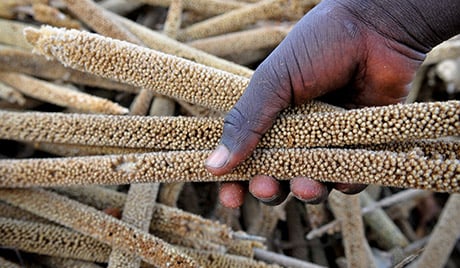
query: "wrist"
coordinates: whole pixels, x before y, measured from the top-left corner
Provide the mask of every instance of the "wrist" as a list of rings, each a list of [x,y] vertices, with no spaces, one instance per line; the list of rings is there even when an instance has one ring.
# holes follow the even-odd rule
[[[345,8],[360,21],[383,36],[393,39],[397,42],[423,53],[428,52],[431,48],[455,35],[460,33],[460,1],[456,0],[439,0],[437,1],[425,0],[340,0],[336,2]]]

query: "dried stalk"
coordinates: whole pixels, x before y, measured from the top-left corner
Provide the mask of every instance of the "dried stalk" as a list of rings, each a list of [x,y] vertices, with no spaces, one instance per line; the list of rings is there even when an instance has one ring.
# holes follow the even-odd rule
[[[364,207],[361,211],[362,215],[372,212],[379,208],[387,207],[416,198],[427,195],[430,192],[419,190],[415,190],[409,189],[411,190],[405,190],[380,200],[368,206]],[[331,222],[320,227],[317,227],[313,230],[308,233],[306,237],[309,240],[320,237],[325,233],[329,233],[339,231],[340,226],[339,225],[339,220],[335,220]]]
[[[22,266],[13,262],[7,260],[1,257],[0,258],[0,266],[4,268],[22,268]]]
[[[179,31],[181,24],[181,20],[183,8],[183,0],[171,0],[171,4],[169,6],[167,17],[165,22],[163,31],[165,35],[166,35],[171,38],[176,39],[178,31]]]
[[[196,117],[215,117],[213,118],[219,117],[223,117],[225,114],[223,112],[219,112],[214,110],[208,109],[204,107],[198,105],[194,105],[183,101],[178,101],[178,104],[184,109],[185,113]]]
[[[46,256],[43,256],[43,255],[36,258],[36,261],[48,267],[70,268],[76,268],[74,267],[83,268],[103,268],[95,263],[84,261],[71,259]]]
[[[0,98],[5,100],[11,103],[16,103],[19,105],[24,105],[26,101],[26,100],[20,92],[13,88],[9,86],[4,83],[0,82]]]
[[[436,225],[424,250],[420,257],[415,263],[415,267],[419,268],[432,267],[444,267],[448,260],[452,250],[454,247],[460,234],[460,217],[457,215],[460,210],[460,194],[452,194],[449,198]]]
[[[175,207],[177,206],[177,202],[182,191],[184,184],[184,182],[178,182],[174,183],[166,183],[162,184],[160,190],[158,200],[159,198],[159,202],[168,206]]]
[[[221,35],[213,37],[196,40],[187,44],[191,46],[217,56],[223,56],[240,53],[243,51],[250,51],[265,48],[273,48],[279,44],[286,36],[289,31],[290,27],[282,26],[268,26],[270,27],[265,27]]]
[[[285,208],[287,201],[277,206],[269,206],[262,203],[258,202],[258,210],[256,215],[251,215],[252,221],[247,229],[248,233],[259,236],[268,237],[272,237],[273,233],[276,228],[278,221],[286,218],[285,212]]]
[[[116,155],[49,159],[9,160],[0,160],[0,185],[4,187],[20,187],[88,184],[123,184],[139,182],[216,181],[246,180],[258,174],[272,175],[283,180],[306,174],[321,181],[348,183],[371,184],[399,187],[425,189],[436,191],[459,192],[460,188],[458,184],[460,163],[458,160],[432,160],[416,153],[397,153],[385,151],[378,152],[365,150],[327,149],[273,149],[271,150],[256,150],[253,156],[229,174],[217,177],[212,175],[204,168],[203,162],[211,151],[181,151],[140,154]]]
[[[285,214],[287,228],[288,238],[287,242],[293,245],[290,249],[290,256],[294,258],[302,260],[306,260],[309,255],[309,248],[304,244],[305,242],[304,232],[305,228],[302,222],[301,211],[298,206],[299,205],[296,199],[292,198],[286,205],[286,209]]]
[[[365,206],[362,210],[362,214],[364,215],[373,211],[376,209],[380,208],[387,207],[397,204],[399,204],[408,200],[411,200],[425,196],[426,196],[431,193],[426,191],[418,190],[406,190],[394,194],[371,204]]]
[[[376,209],[375,211],[368,213],[363,216],[365,222],[371,229],[376,236],[377,243],[384,249],[388,250],[397,247],[403,248],[409,244],[409,242],[398,227],[395,224],[382,209]],[[366,192],[363,192],[359,195],[362,206],[370,206],[376,203]]]
[[[103,242],[115,248],[121,248],[130,253],[137,255],[147,262],[155,265],[162,266],[168,265],[171,267],[197,267],[196,263],[187,256],[179,252],[174,248],[157,238],[132,226],[103,213],[95,209],[51,192],[38,189],[0,189],[0,199],[9,203],[66,226]]]
[[[193,40],[235,31],[243,28],[260,20],[273,18],[280,16],[284,12],[283,8],[286,4],[287,0],[265,0],[255,4],[248,5],[212,18],[202,21],[190,26],[179,32],[178,39],[184,41]]]
[[[141,89],[141,90],[136,96],[131,104],[130,108],[129,108],[131,116],[132,115],[146,115],[150,107],[150,105],[155,94],[151,91],[146,89]]]
[[[179,209],[170,207],[156,203],[153,212],[152,221],[150,228],[151,232],[165,236],[174,235],[182,240],[195,241],[202,244],[206,243],[210,244],[221,245],[232,247],[232,245],[237,245],[241,242],[238,238],[234,238],[234,234],[228,226],[206,219],[194,214],[188,213]],[[90,187],[84,186],[79,186],[75,187],[67,187],[55,189],[59,192],[79,201],[89,205],[94,206],[99,209],[111,208],[122,208],[126,198],[125,194],[104,188],[95,186]],[[237,236],[238,237],[245,236],[244,233]]]
[[[116,18],[127,28],[140,39],[150,48],[169,54],[174,55],[225,71],[246,77],[250,77],[254,72],[248,68],[223,59],[214,56],[189,46],[169,37],[126,19],[118,16]]]
[[[171,99],[167,97],[157,96],[153,101],[152,105],[151,105],[149,114],[153,116],[169,116],[174,115],[175,111],[175,106],[176,106],[175,102]]]
[[[201,14],[210,15],[215,15],[224,13],[247,5],[243,3],[239,3],[234,1],[216,0],[183,0],[184,9],[195,11]],[[173,0],[139,0],[144,3],[157,6],[161,6],[166,7],[170,6]]]
[[[122,220],[148,233],[158,191],[158,184],[155,183],[151,184],[131,184],[127,197],[122,216]],[[133,254],[128,253],[121,249],[114,249],[110,255],[108,265],[109,268],[121,267],[132,268],[140,267],[141,259]]]
[[[315,230],[325,223],[327,216],[326,211],[326,207],[324,203],[319,203],[321,204],[305,204],[305,208],[307,215],[307,219],[311,228]],[[308,238],[306,239],[310,239],[312,238]]]
[[[168,37],[175,39],[180,28],[183,8],[183,0],[172,0],[169,6],[167,17],[164,25],[163,32]],[[178,199],[184,183],[178,182],[179,183],[163,184],[158,192],[158,198],[160,202],[170,206],[175,206]],[[169,98],[165,97],[157,96],[153,102],[150,111],[150,115],[157,116],[170,116],[174,114],[175,108],[175,102]],[[142,90],[149,92],[149,91],[145,89]],[[159,187],[157,183],[157,191]]]
[[[90,74],[64,67],[61,63],[53,60],[50,61],[41,56],[32,54],[32,53],[26,51],[0,45],[0,70],[29,74],[30,75],[47,79],[67,81],[82,85],[86,85],[98,87],[106,89],[115,90],[134,93],[139,91],[138,89],[128,85],[112,81]]]
[[[265,49],[261,49],[253,51],[244,51],[237,54],[229,55],[226,56],[227,59],[238,64],[243,65],[251,65],[256,64],[259,62],[261,62],[267,58],[273,50],[274,49],[266,48]]]
[[[274,263],[282,265],[283,267],[302,268],[324,268],[324,266],[322,266],[310,263],[286,256],[286,255],[279,254],[261,249],[254,249],[256,258],[270,263]]]
[[[33,25],[20,22],[8,20],[0,19],[0,28],[2,33],[0,36],[0,43],[9,45],[14,46],[28,50],[32,50],[32,46],[29,44],[24,36],[23,32],[26,27],[33,27]],[[1,9],[1,3],[0,5],[0,11]]]
[[[98,113],[119,114],[127,114],[128,109],[106,99],[94,96],[41,80],[26,75],[0,71],[0,81],[1,81],[18,90],[24,94],[43,101],[65,107],[71,107],[82,111]]]
[[[426,58],[423,63],[425,66],[437,63],[444,60],[458,58],[460,55],[460,39],[453,39],[444,42],[435,47],[428,53]]]
[[[217,267],[222,268],[226,267],[228,268],[237,267],[260,268],[278,268],[281,266],[275,265],[269,265],[261,261],[257,261],[250,258],[235,255],[209,251],[196,250],[185,248],[180,247],[179,249],[196,260],[198,263],[204,267]]]
[[[68,186],[64,187],[56,187],[52,189],[54,191],[62,195],[64,195],[81,203],[94,207],[99,210],[103,210],[109,208],[114,208],[122,210],[125,204],[126,200],[126,194],[105,187],[97,186]]]
[[[40,217],[34,214],[10,205],[0,201],[0,217],[4,218],[8,218],[14,220],[22,221],[26,221],[38,223],[51,224],[55,224],[50,221]]]
[[[110,248],[106,245],[94,239],[63,227],[48,224],[15,220],[6,218],[0,218],[0,244],[3,246],[13,247],[23,251],[52,256],[77,259],[98,262],[105,262],[110,254]]]
[[[164,27],[164,32],[168,37],[174,38],[176,34],[175,34],[180,26],[180,22],[182,11],[182,0],[173,0],[169,8],[167,18]],[[149,90],[144,88],[136,97],[131,106],[131,114],[136,115],[146,115],[154,96],[153,92]],[[173,115],[174,110],[172,113],[165,113],[162,111],[151,111],[150,115]],[[174,102],[172,100],[168,100],[169,104]],[[161,101],[157,100],[157,105]]]
[[[208,251],[224,253],[227,252],[227,248],[225,246],[214,243],[209,241],[192,239],[189,237],[183,237],[174,233],[168,233],[159,231],[155,231],[152,233],[156,236],[173,245],[176,246],[184,247],[192,249]],[[252,254],[252,247],[251,252]]]
[[[109,12],[91,0],[62,0],[70,11],[75,14],[84,22],[97,32],[103,35],[118,39],[123,40],[139,45],[143,45],[142,41],[139,39],[129,31],[125,29],[123,25],[113,18]]]
[[[35,20],[40,22],[44,24],[48,24],[53,26],[60,27],[79,29],[83,26],[77,21],[68,17],[68,16],[62,13],[57,9],[48,5],[38,3],[33,5],[33,16]]]
[[[315,229],[309,232],[306,236],[307,240],[311,240],[322,236],[327,233],[330,234],[341,231],[340,230],[340,222],[337,220],[335,220],[331,222]]]
[[[428,142],[395,144],[375,146],[380,143],[403,142],[420,139],[431,139],[460,134],[460,101],[449,101],[368,108],[332,113],[316,113],[305,116],[281,116],[261,140],[258,148],[301,148],[356,145],[369,145],[371,149],[409,152],[414,150],[431,158],[458,159],[458,142]],[[4,139],[12,139],[31,142],[45,142],[67,144],[167,150],[197,150],[212,149],[217,145],[222,132],[223,118],[173,117],[139,117],[28,112],[29,113],[0,111],[0,137]]]
[[[118,14],[127,14],[132,11],[138,8],[142,5],[142,3],[138,1],[128,0],[103,0],[98,2],[98,4],[107,10],[114,12]]]
[[[363,267],[367,268],[372,267],[376,267],[372,254],[364,233],[364,226],[360,212],[359,196],[357,195],[348,196],[334,190],[329,197],[330,204],[335,217],[340,220],[344,247],[348,267]]]

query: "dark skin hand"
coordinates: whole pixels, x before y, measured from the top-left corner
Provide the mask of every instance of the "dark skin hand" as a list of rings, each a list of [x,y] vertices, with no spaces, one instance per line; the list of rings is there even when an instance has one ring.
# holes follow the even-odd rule
[[[459,32],[460,26],[459,15],[460,5],[458,0],[424,1],[368,0],[325,0],[303,17],[287,37],[256,70],[247,89],[231,111],[226,116],[221,143],[205,162],[206,167],[213,175],[222,175],[230,172],[236,166],[248,157],[256,147],[261,137],[272,125],[279,112],[292,105],[298,105],[315,98],[319,98],[333,104],[348,108],[394,104],[404,101],[409,91],[409,85],[428,51],[435,45]],[[328,184],[318,182],[306,174],[292,179],[289,186],[269,176],[263,175],[254,177],[249,183],[249,192],[265,203],[274,205],[282,202],[290,190],[298,199],[311,203],[318,203],[326,199],[330,189],[334,188],[346,193],[356,193],[364,189],[364,185]],[[222,184],[219,194],[221,203],[227,207],[239,207],[243,202],[246,185],[237,182]],[[435,7],[445,12],[444,19],[437,15]],[[420,10],[433,10],[424,15]]]

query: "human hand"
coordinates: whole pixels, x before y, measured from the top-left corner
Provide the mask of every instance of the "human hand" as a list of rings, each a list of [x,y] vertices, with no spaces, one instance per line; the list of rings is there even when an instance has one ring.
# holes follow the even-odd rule
[[[320,97],[331,103],[348,108],[394,104],[403,101],[409,92],[409,85],[413,78],[426,53],[438,40],[425,39],[416,35],[418,29],[407,29],[403,23],[404,17],[402,12],[401,18],[391,16],[383,9],[382,16],[364,18],[358,10],[364,6],[356,6],[357,2],[366,6],[370,1],[356,1],[350,0],[322,2],[299,21],[288,36],[256,70],[247,88],[232,110],[226,115],[221,143],[205,162],[206,167],[213,175],[222,175],[228,173],[251,154],[262,136],[272,125],[279,112],[291,105],[298,105],[312,99]],[[266,203],[275,204],[282,202],[287,195],[289,189],[297,198],[306,202],[317,203],[325,199],[332,187],[346,193],[356,193],[363,189],[364,185],[324,184],[304,175],[290,180],[290,187],[269,176],[264,175],[254,177],[249,184],[249,191],[257,198]],[[245,189],[241,183],[227,183],[222,185],[219,195],[222,205],[229,207],[239,207],[243,202]],[[381,14],[374,10],[382,7],[375,4],[371,13]],[[396,5],[400,1],[388,0],[390,4]]]

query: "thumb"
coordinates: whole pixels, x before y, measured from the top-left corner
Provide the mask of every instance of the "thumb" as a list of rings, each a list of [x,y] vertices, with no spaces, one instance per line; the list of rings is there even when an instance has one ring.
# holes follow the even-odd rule
[[[262,136],[273,124],[279,112],[290,105],[292,97],[291,80],[295,79],[295,74],[299,70],[288,70],[287,59],[294,56],[285,54],[283,49],[276,49],[256,70],[246,90],[238,101],[225,117],[221,143],[205,162],[207,169],[215,175],[221,175],[227,173],[250,155],[257,145]]]

